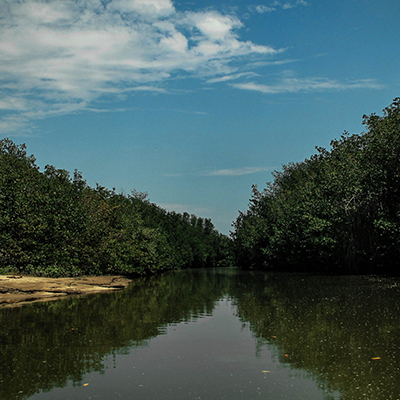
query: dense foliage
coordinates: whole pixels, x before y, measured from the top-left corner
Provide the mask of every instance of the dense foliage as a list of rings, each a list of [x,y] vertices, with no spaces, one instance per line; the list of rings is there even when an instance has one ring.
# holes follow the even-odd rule
[[[230,239],[215,230],[211,221],[187,213],[181,214],[166,211],[146,199],[146,195],[134,191],[129,195],[120,194],[99,185],[95,188],[89,187],[79,171],[75,171],[72,179],[67,171],[47,165],[42,173],[35,163],[35,158],[27,155],[25,145],[15,145],[10,139],[2,139],[0,143],[0,269],[4,271],[11,270],[39,275],[56,276],[65,276],[97,274],[140,274],[174,268],[205,267],[221,266],[229,260]]]
[[[302,162],[285,165],[282,171],[274,173],[274,180],[261,192],[254,185],[248,211],[240,214],[234,224],[233,238],[235,243],[236,259],[239,265],[246,268],[271,269],[283,269],[295,271],[330,271],[340,273],[399,273],[397,266],[400,255],[400,98],[396,98],[389,107],[385,108],[383,116],[372,115],[363,117],[363,122],[367,128],[365,133],[350,135],[346,132],[340,139],[331,141],[331,149],[317,148],[318,153]]]

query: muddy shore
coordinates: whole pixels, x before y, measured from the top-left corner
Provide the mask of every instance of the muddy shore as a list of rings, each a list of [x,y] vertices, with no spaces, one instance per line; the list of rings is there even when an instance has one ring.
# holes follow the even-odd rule
[[[61,299],[73,295],[81,295],[95,293],[100,293],[109,291],[122,290],[128,286],[131,280],[121,276],[102,276],[88,277],[66,278],[48,278],[13,275],[0,275],[0,308],[20,306],[28,303]]]

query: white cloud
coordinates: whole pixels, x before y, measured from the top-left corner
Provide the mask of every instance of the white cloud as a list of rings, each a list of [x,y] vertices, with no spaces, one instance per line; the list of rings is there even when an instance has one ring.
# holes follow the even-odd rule
[[[97,0],[3,0],[0,4],[0,108],[19,113],[13,116],[15,121],[20,117],[20,125],[6,123],[1,126],[21,126],[33,118],[45,118],[47,114],[65,111],[67,103],[76,110],[82,109],[105,95],[116,95],[130,91],[163,91],[159,86],[166,82],[171,76],[182,72],[194,76],[209,77],[232,73],[231,61],[254,54],[267,56],[277,54],[277,49],[240,40],[237,30],[244,26],[237,17],[213,11],[179,13],[170,0],[112,0],[107,3]],[[41,114],[37,107],[31,108],[29,99],[41,104]],[[18,99],[19,104],[10,102],[11,98]]]
[[[125,13],[129,13],[133,12],[148,16],[152,18],[156,17],[165,16],[172,14],[175,10],[173,5],[170,0],[112,0],[107,6],[108,10],[116,11]]]
[[[271,5],[275,7],[280,7],[284,9],[284,10],[293,8],[299,6],[308,6],[308,3],[304,0],[298,0],[294,1],[288,1],[282,2],[280,1],[276,1]]]
[[[41,2],[33,2],[29,3],[24,7],[15,8],[16,14],[24,18],[30,19],[32,23],[40,21],[42,23],[51,23],[58,22],[67,18],[68,18],[69,14],[68,10],[64,3],[60,1],[56,1],[52,4]]]
[[[260,14],[272,12],[277,10],[276,9],[275,7],[271,7],[263,5],[256,5],[254,6],[249,6],[249,9],[252,11],[254,11]]]
[[[17,135],[19,136],[25,136],[29,134],[31,130],[26,127],[27,121],[28,123],[27,119],[19,116],[13,115],[8,115],[6,116],[0,120],[0,132],[5,132],[12,133],[8,135],[13,137],[13,132],[21,132]]]
[[[0,101],[0,110],[22,110],[26,109],[27,105],[25,99],[21,98],[11,97],[3,97]]]
[[[191,25],[195,26],[203,35],[212,40],[222,40],[225,38],[232,38],[232,29],[239,28],[243,26],[238,18],[230,15],[222,15],[217,12],[212,11],[208,12],[196,13],[192,12],[187,14],[187,18]]]
[[[268,13],[276,11],[280,8],[284,10],[291,9],[300,6],[308,6],[308,3],[304,0],[297,0],[295,1],[287,1],[283,2],[279,1],[275,1],[268,6],[266,5],[249,5],[248,7],[249,11],[254,12],[261,14]]]
[[[246,73],[241,73],[229,75],[223,75],[225,76],[209,79],[208,78],[207,83],[214,83],[225,82],[238,79],[244,77],[254,76],[258,76],[258,74],[251,72],[244,72]]]
[[[294,59],[283,59],[285,60],[266,61],[260,61],[254,62],[249,64],[250,67],[255,67],[253,68],[259,67],[270,66],[283,65],[291,63],[297,62],[300,60]],[[286,50],[284,49],[280,50],[282,51]]]
[[[116,90],[120,93],[134,91],[140,91],[153,92],[164,93],[167,91],[163,88],[158,88],[158,87],[142,85],[143,86],[138,86],[130,88],[126,88],[122,90]]]
[[[285,93],[308,92],[335,91],[339,91],[359,89],[382,89],[384,86],[371,79],[357,80],[342,82],[325,78],[314,77],[310,78],[298,78],[292,77],[282,79],[281,82],[270,85],[253,82],[232,84],[232,86],[238,89],[254,91],[269,94]]]
[[[274,171],[278,167],[242,167],[240,168],[236,168],[222,169],[203,172],[197,172],[193,175],[208,176],[239,176],[259,173],[262,172]],[[176,177],[181,177],[187,175],[192,175],[194,174],[171,173],[167,173],[162,176],[171,178]]]
[[[239,176],[258,173],[262,172],[271,171],[275,168],[267,167],[244,167],[242,168],[225,169],[215,170],[207,173],[204,175],[213,176]]]

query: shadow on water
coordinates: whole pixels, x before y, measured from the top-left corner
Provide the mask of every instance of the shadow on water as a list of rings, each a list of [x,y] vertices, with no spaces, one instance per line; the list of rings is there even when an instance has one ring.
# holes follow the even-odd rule
[[[325,276],[254,273],[255,277],[245,275],[239,278],[231,293],[238,308],[238,314],[242,321],[250,323],[250,328],[257,339],[259,350],[265,346],[271,350],[279,362],[296,371],[305,372],[329,392],[340,391],[340,399],[400,399],[400,286],[398,280],[363,276]]]
[[[6,400],[27,398],[37,393],[65,387],[69,383],[80,386],[86,374],[94,372],[105,373],[105,359],[129,353],[133,349],[148,346],[152,339],[166,334],[170,325],[195,322],[212,315],[218,302],[226,296],[234,305],[234,312],[243,324],[249,327],[257,342],[256,352],[268,351],[281,368],[287,367],[293,374],[306,375],[322,388],[326,399],[333,398],[340,392],[340,399],[400,399],[400,287],[395,280],[381,278],[271,274],[252,272],[228,270],[189,271],[175,272],[136,281],[125,291],[0,310],[0,398]]]
[[[212,312],[215,301],[227,291],[223,277],[218,274],[190,274],[173,272],[164,276],[159,276],[135,281],[125,291],[88,296],[1,310],[0,315],[0,399],[22,399],[40,391],[48,391],[56,387],[63,387],[70,380],[79,385],[85,373],[104,370],[103,360],[106,356],[127,353],[131,347],[145,346],[147,341],[163,333],[167,324],[190,321]]]

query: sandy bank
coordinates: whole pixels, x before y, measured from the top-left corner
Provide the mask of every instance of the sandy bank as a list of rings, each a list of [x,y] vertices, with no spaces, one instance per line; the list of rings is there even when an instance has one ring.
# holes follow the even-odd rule
[[[0,308],[18,306],[33,302],[55,300],[71,295],[80,295],[94,293],[99,293],[123,289],[127,287],[131,280],[120,276],[104,276],[88,277],[66,278],[50,278],[34,277],[14,275],[0,275]]]

